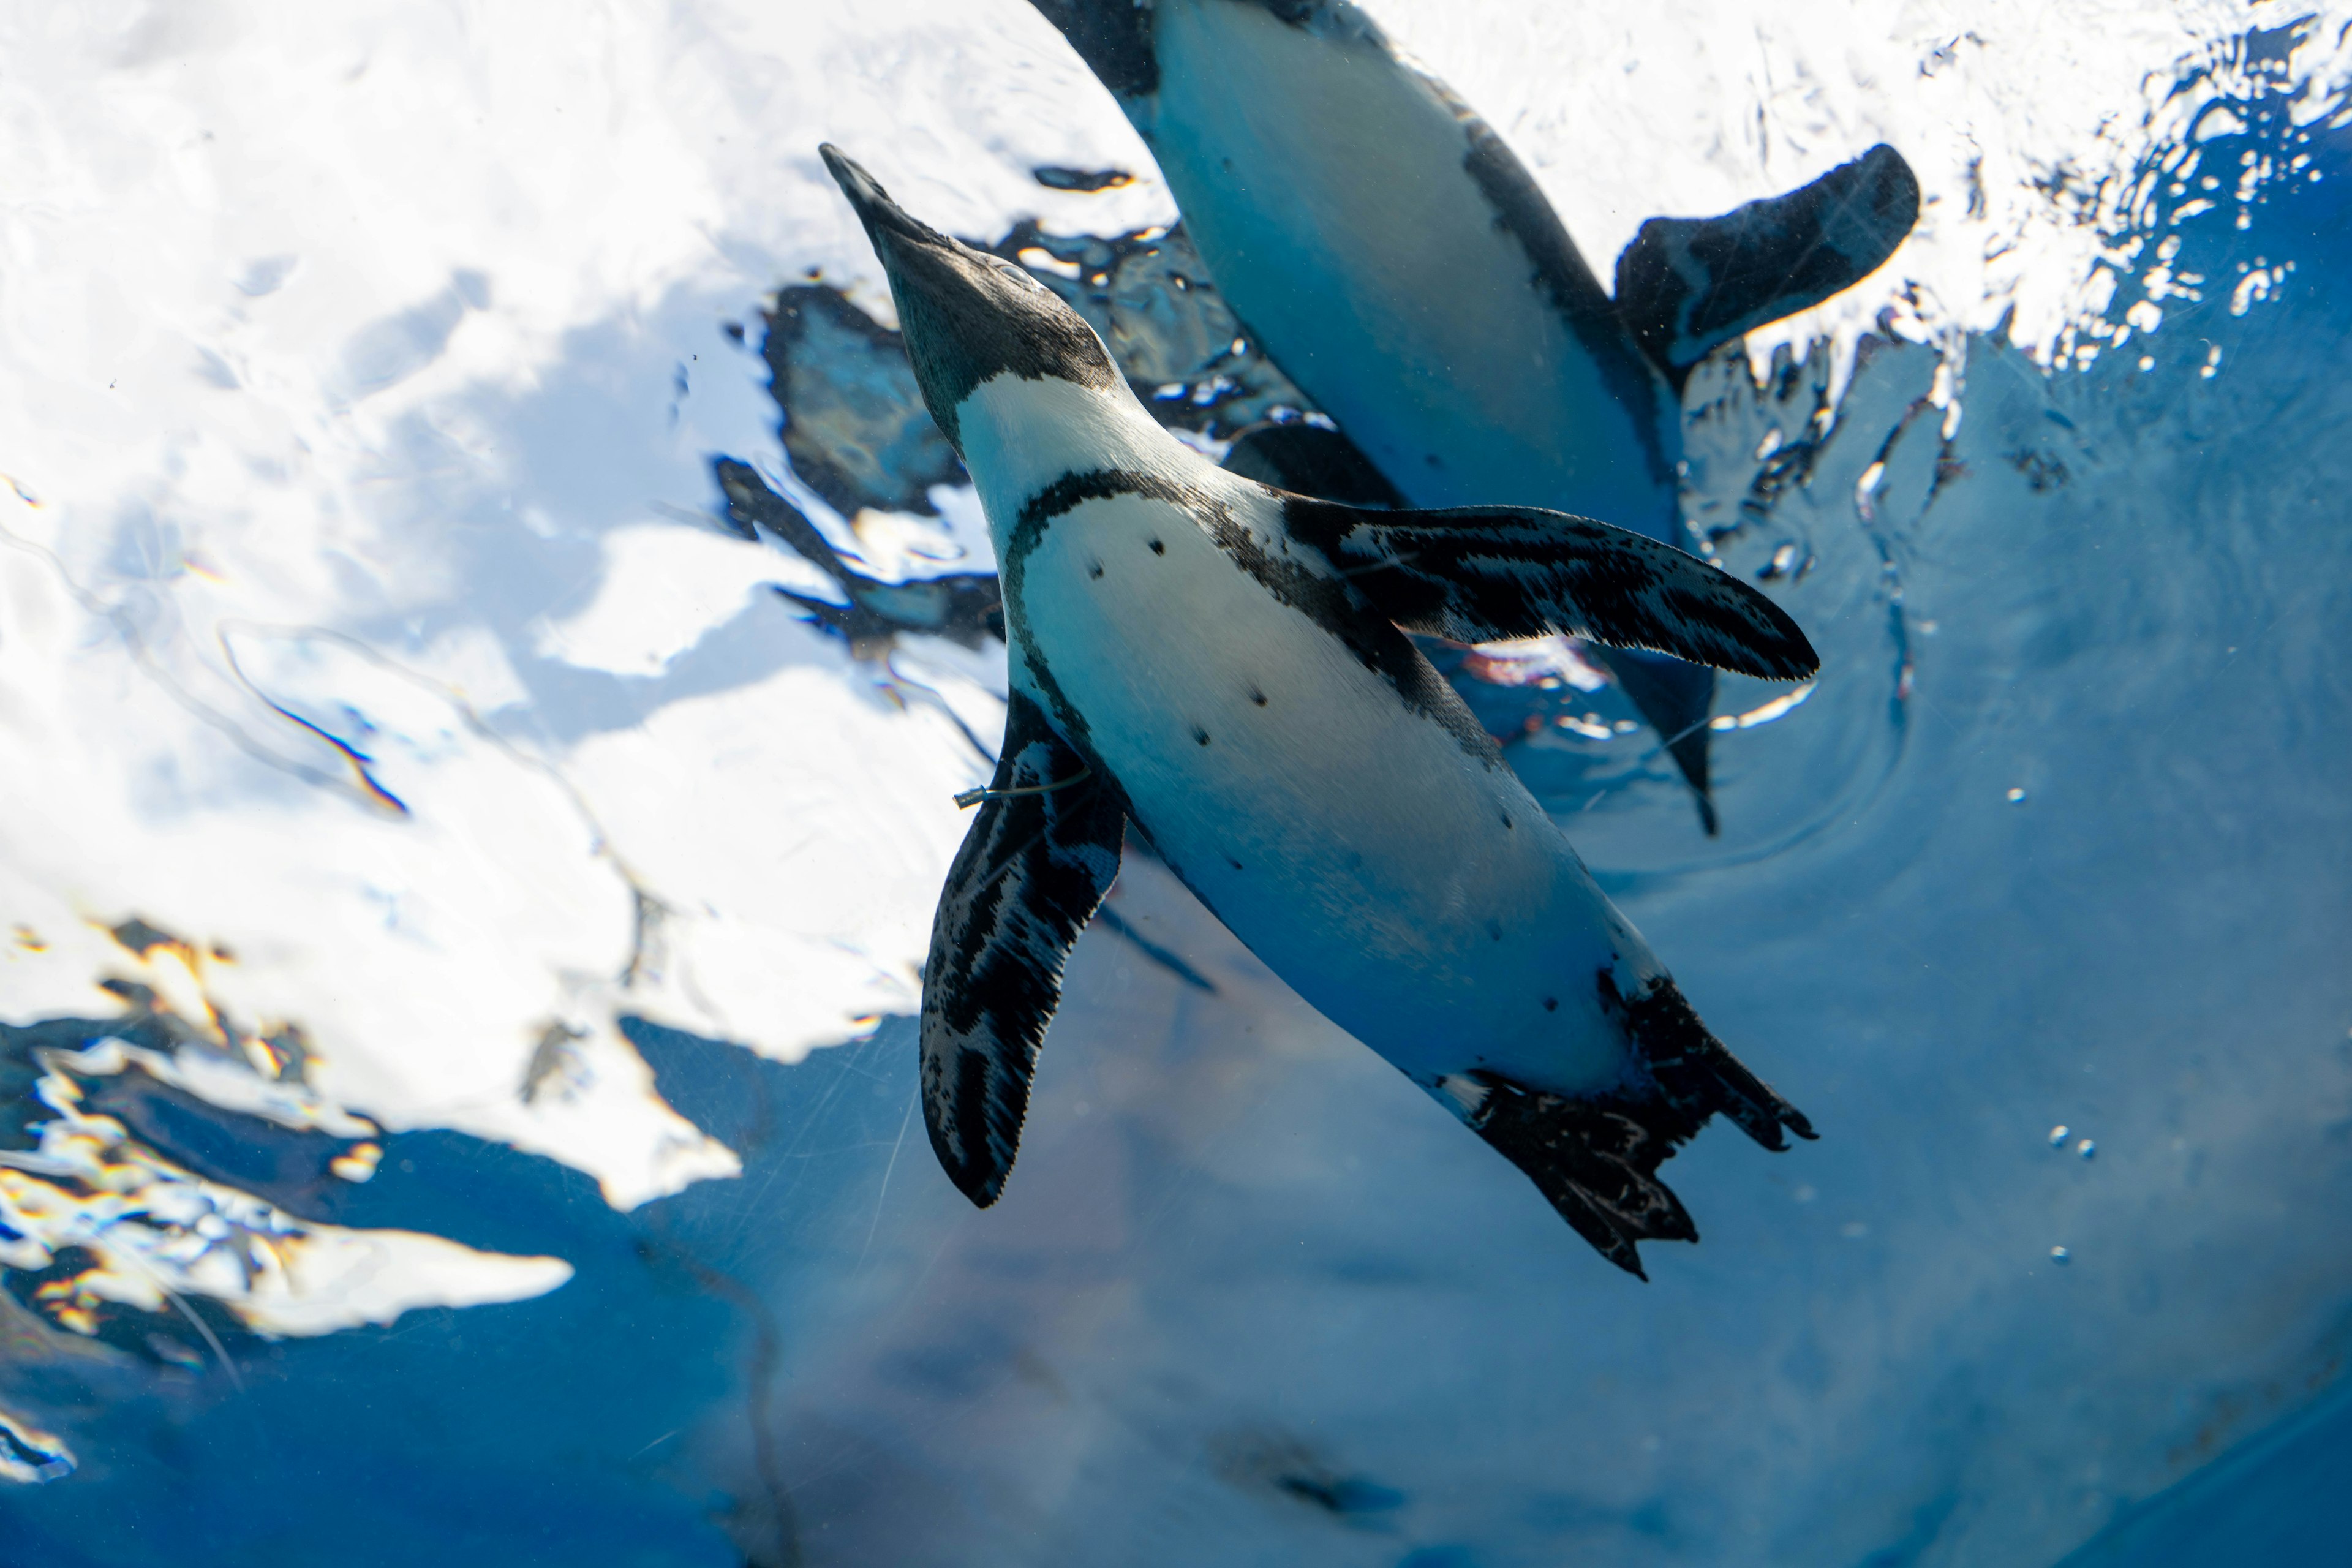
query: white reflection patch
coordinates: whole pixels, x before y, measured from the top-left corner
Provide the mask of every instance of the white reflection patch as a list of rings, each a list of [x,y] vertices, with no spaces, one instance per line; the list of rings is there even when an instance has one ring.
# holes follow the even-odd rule
[[[441,1237],[397,1230],[366,1230],[308,1222],[232,1185],[201,1178],[136,1139],[120,1119],[87,1110],[79,1077],[106,1078],[154,1064],[157,1055],[105,1039],[80,1052],[37,1052],[43,1072],[34,1093],[56,1115],[29,1128],[34,1149],[0,1151],[0,1265],[14,1274],[41,1276],[20,1298],[52,1326],[94,1338],[123,1310],[179,1321],[207,1350],[227,1363],[216,1332],[191,1302],[201,1298],[219,1304],[237,1326],[267,1337],[314,1336],[368,1324],[389,1324],[412,1308],[514,1301],[544,1294],[569,1280],[573,1270],[561,1258],[482,1253]]]
[[[59,1479],[74,1471],[78,1462],[68,1447],[58,1438],[0,1409],[0,1479],[26,1483],[40,1483]]]

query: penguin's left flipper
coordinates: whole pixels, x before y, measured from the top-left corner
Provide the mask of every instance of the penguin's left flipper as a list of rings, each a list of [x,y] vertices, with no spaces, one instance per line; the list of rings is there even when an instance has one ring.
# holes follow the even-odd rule
[[[1750,203],[1713,219],[1652,218],[1617,259],[1614,301],[1619,319],[1677,391],[1706,353],[1751,330],[1809,308],[1856,284],[1887,260],[1918,218],[1920,192],[1916,176],[1899,153],[1882,143],[1794,192]]]
[[[1658,540],[1597,521],[1533,508],[1484,508],[1398,511],[1367,510],[1292,496],[1285,504],[1285,521],[1294,538],[1318,549],[1374,607],[1405,630],[1476,643],[1566,632],[1613,647],[1644,648],[1767,679],[1801,680],[1818,670],[1818,657],[1799,626],[1769,598],[1733,575]]]
[[[1067,953],[1113,884],[1119,866],[1125,817],[1119,793],[1055,731],[1037,704],[1018,690],[1012,695],[996,773],[953,864],[937,911],[924,978],[920,1035],[920,1074],[928,1132],[936,1153],[955,1185],[981,1207],[995,1203],[1014,1161],[1036,1055],[1058,1002]]]
[[[1259,423],[1234,436],[1221,467],[1278,489],[1354,506],[1393,510],[1407,507],[1406,500],[1366,454],[1339,429],[1301,420]]]

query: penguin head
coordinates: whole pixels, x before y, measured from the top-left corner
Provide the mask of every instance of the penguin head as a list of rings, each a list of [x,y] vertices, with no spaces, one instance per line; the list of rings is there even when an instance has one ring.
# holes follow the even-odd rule
[[[1053,377],[1105,390],[1124,387],[1124,381],[1092,328],[1055,295],[1016,265],[959,242],[907,214],[865,170],[828,143],[819,153],[862,222],[887,275],[900,321],[902,337],[929,411],[961,456],[962,449],[958,412],[976,387],[1006,373],[1030,379]]]

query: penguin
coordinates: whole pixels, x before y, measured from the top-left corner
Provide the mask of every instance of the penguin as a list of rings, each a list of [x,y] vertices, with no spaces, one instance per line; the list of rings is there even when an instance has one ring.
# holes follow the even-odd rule
[[[1719,1111],[1769,1150],[1813,1134],[1807,1119],[1728,1054],[1407,631],[1478,641],[1564,631],[1779,680],[1807,678],[1819,663],[1801,629],[1770,600],[1726,572],[1643,534],[1535,508],[1376,510],[1287,492],[1222,468],[1165,431],[1139,401],[1093,329],[1024,269],[940,234],[907,213],[859,166],[828,144],[820,152],[882,261],[925,405],[970,471],[998,555],[1010,680],[1005,734],[992,784],[958,798],[977,812],[941,892],[923,978],[920,1085],[930,1142],[950,1180],[982,1208],[998,1200],[1014,1160],[1034,1070],[1070,949],[1110,888],[1132,830],[1231,931],[1312,1005],[1382,1056],[1526,1173],[1570,1225],[1612,1263],[1641,1275],[1640,1241],[1696,1238],[1690,1215],[1656,1176],[1660,1163]]]
[[[1375,23],[1348,0],[1032,0],[1114,95],[1154,156],[1201,258],[1248,331],[1412,507],[1446,508],[1504,500],[1591,513],[1671,543],[1687,540],[1678,498],[1682,392],[1691,370],[1715,348],[1844,290],[1884,264],[1917,219],[1919,187],[1902,156],[1883,143],[1797,191],[1708,219],[1651,218],[1617,261],[1614,296],[1604,290],[1528,172],[1486,123],[1440,79],[1400,56]],[[1657,731],[1693,792],[1705,832],[1717,832],[1707,758],[1713,672],[1638,649],[1603,655],[1625,693]],[[1271,442],[1329,440],[1276,431]]]

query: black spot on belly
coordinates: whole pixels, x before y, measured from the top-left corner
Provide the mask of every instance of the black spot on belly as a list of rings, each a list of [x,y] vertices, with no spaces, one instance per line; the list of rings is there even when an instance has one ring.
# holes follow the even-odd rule
[[[1242,863],[1236,858],[1227,856],[1228,862],[1233,869],[1239,871],[1244,868]]]
[[[1500,942],[1503,937],[1502,928],[1498,921],[1490,919],[1486,923],[1486,931],[1492,941]]]
[[[1514,830],[1513,819],[1506,813],[1501,816],[1502,825],[1508,830]]]
[[[1196,725],[1192,729],[1192,733],[1197,744],[1204,747],[1210,744],[1211,737],[1205,730]]]
[[[1089,574],[1091,578],[1098,579],[1104,575],[1104,567],[1098,560],[1090,564]]]
[[[1250,694],[1253,701],[1255,705],[1263,707],[1267,705],[1268,699],[1262,690],[1253,688]]]
[[[1505,766],[1499,747],[1463,700],[1398,626],[1372,608],[1343,576],[1309,570],[1296,560],[1278,557],[1216,497],[1156,475],[1108,468],[1060,476],[1023,506],[1000,562],[1007,629],[1016,639],[1026,640],[1024,584],[1027,559],[1053,521],[1089,500],[1138,495],[1179,505],[1199,521],[1228,557],[1283,605],[1297,611],[1340,643],[1365,668],[1382,677],[1411,710],[1444,728],[1465,753],[1492,769]],[[1312,546],[1318,537],[1356,526],[1359,513],[1290,495],[1283,502],[1284,525],[1275,542],[1286,554],[1293,537]],[[1042,667],[1032,663],[1041,695],[1067,736],[1083,750],[1087,727]],[[1164,542],[1152,540],[1154,549],[1164,553]]]
[[[1548,1012],[1556,1012],[1559,1005],[1558,998],[1547,996],[1542,1001],[1543,1007]]]
[[[1165,552],[1164,542],[1158,539],[1154,539],[1150,542],[1150,547],[1154,555],[1163,555]]]

